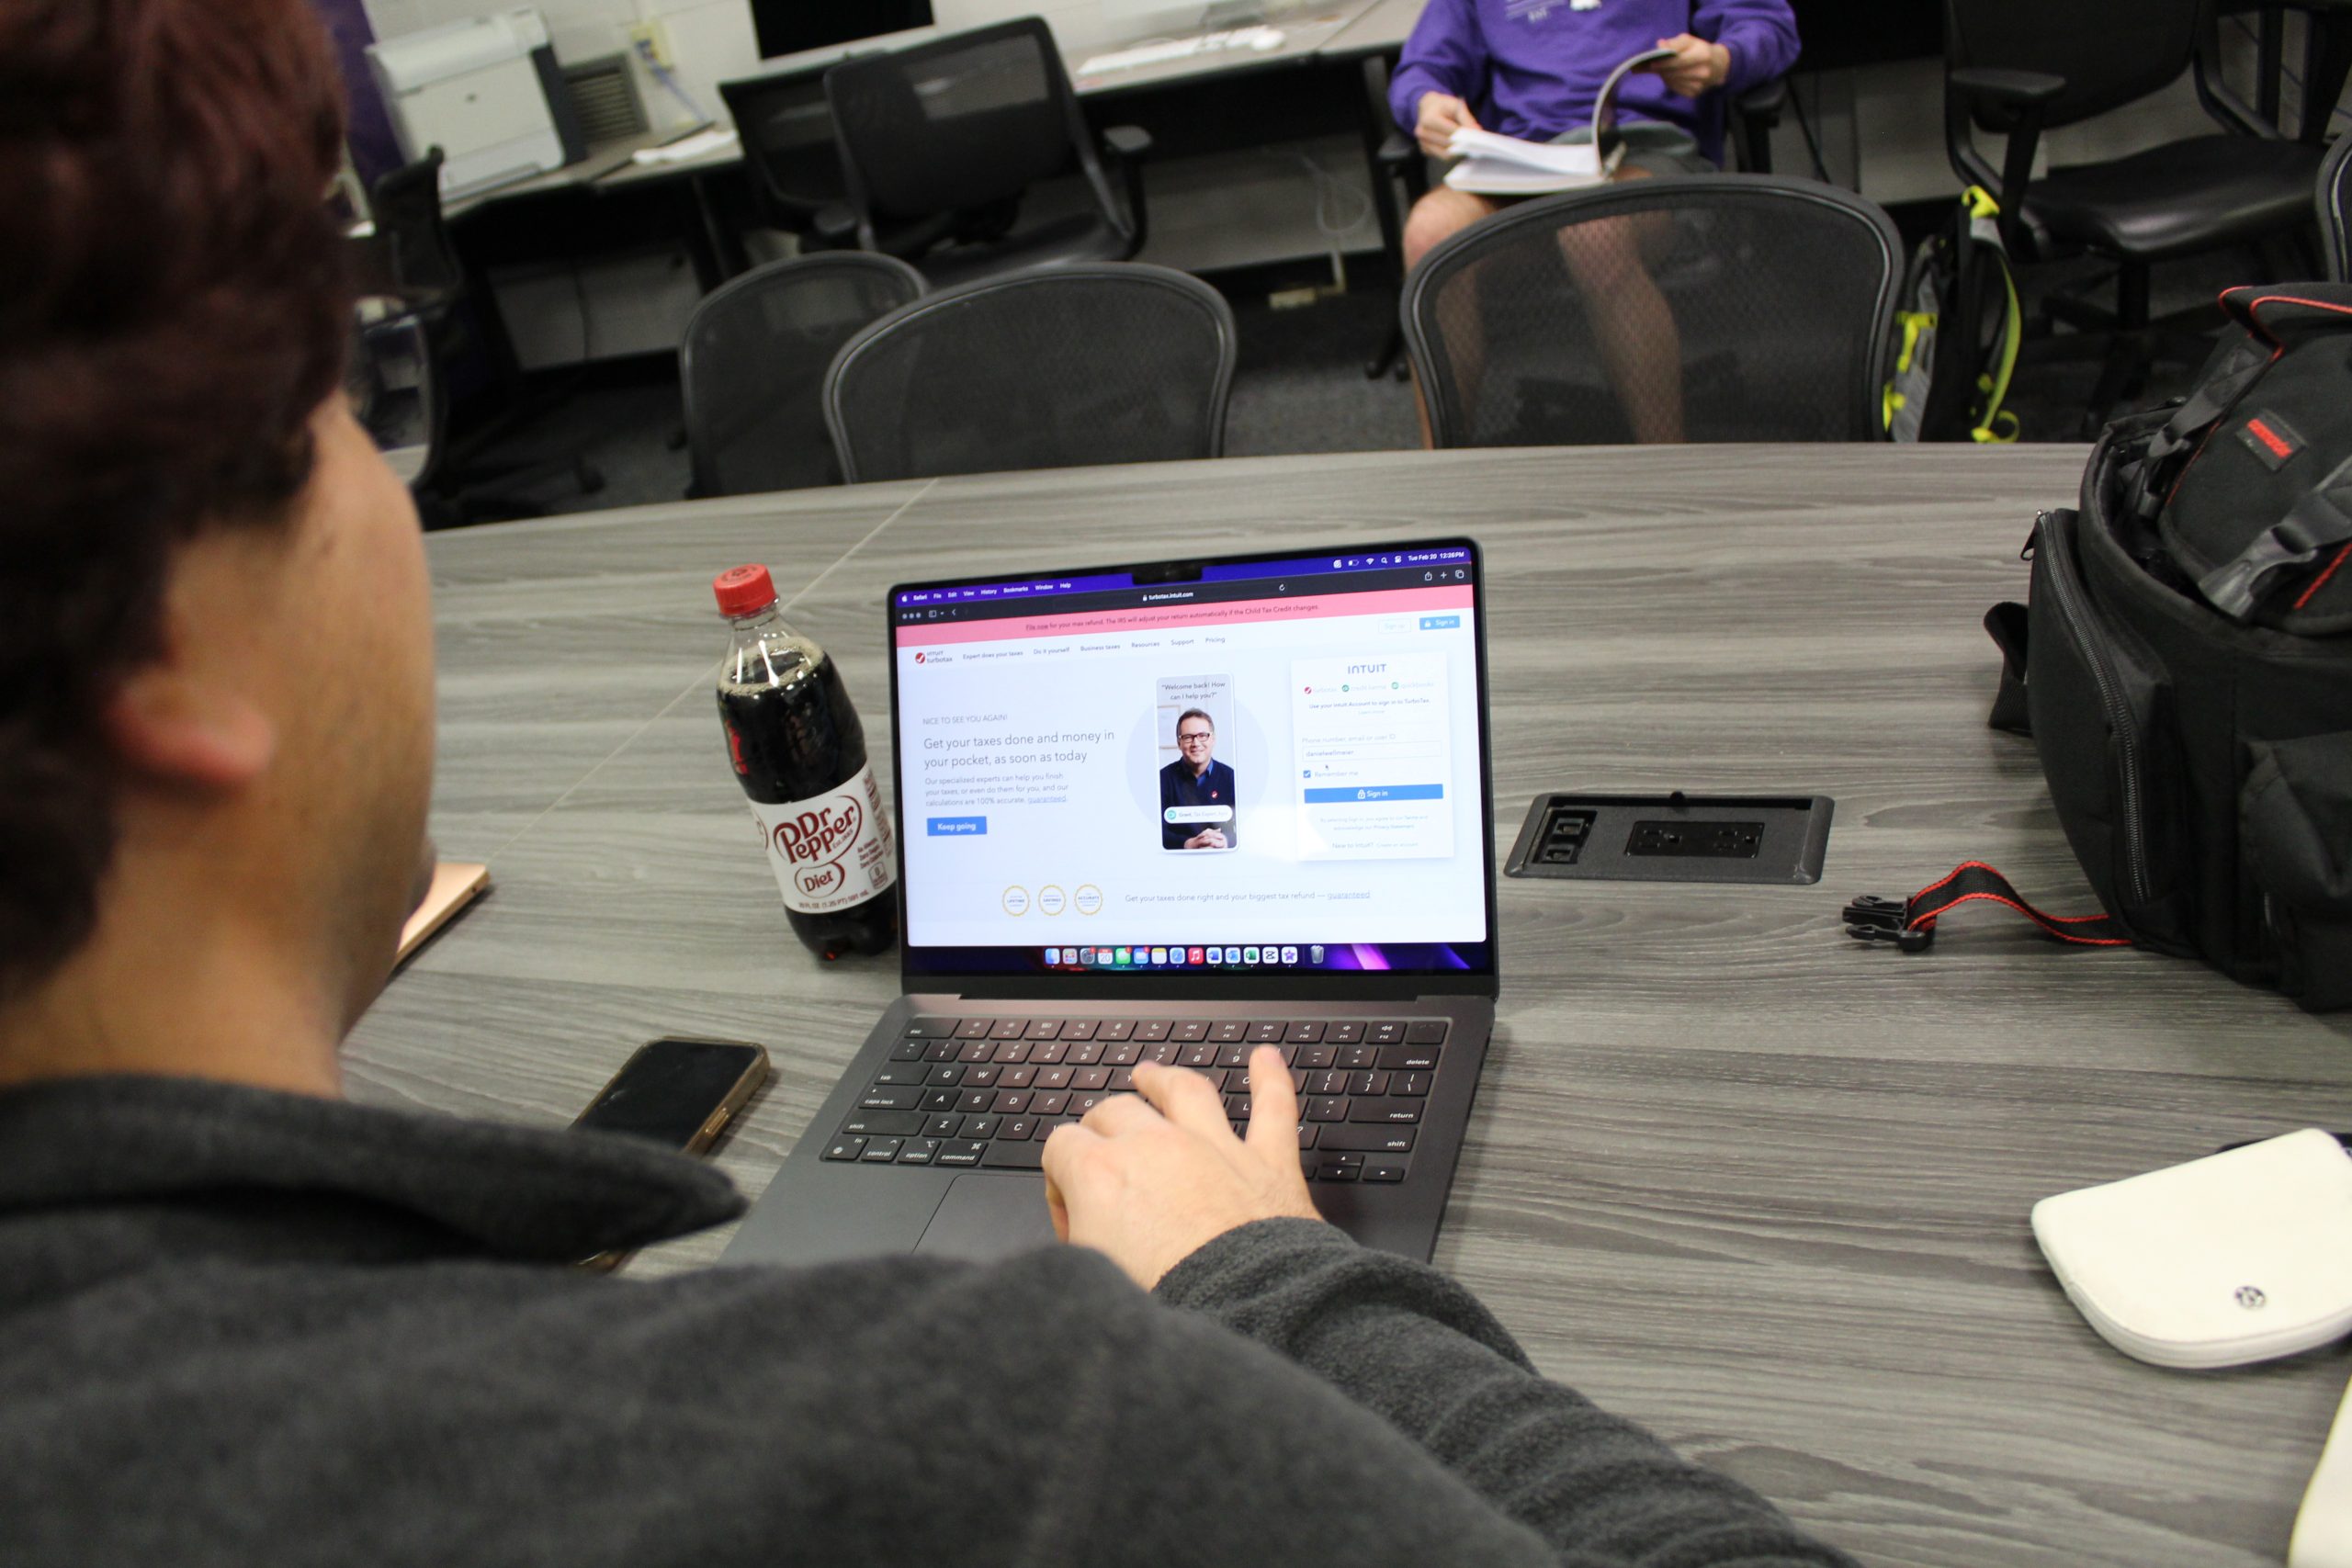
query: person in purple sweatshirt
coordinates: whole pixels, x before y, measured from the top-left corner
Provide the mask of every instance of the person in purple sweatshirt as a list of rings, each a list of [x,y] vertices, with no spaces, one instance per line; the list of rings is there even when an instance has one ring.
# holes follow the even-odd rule
[[[1618,123],[1628,149],[1617,177],[1713,170],[1721,162],[1725,97],[1786,73],[1800,46],[1788,0],[1429,0],[1405,47],[1389,88],[1393,116],[1430,157],[1444,158],[1453,131],[1470,127],[1532,141],[1585,141],[1600,88],[1619,62],[1653,48],[1670,48],[1675,55],[1628,77],[1618,93]],[[1563,251],[1586,297],[1611,299],[1612,309],[1595,314],[1596,334],[1637,441],[1681,439],[1680,397],[1650,369],[1675,342],[1671,312],[1647,276],[1635,238],[1623,224],[1602,223]],[[1417,202],[1407,221],[1402,246],[1408,269],[1443,239],[1499,209],[1507,201],[1439,186]]]

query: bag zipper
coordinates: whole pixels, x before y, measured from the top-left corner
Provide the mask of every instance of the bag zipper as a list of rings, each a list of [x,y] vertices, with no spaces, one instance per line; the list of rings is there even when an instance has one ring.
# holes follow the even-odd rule
[[[2087,590],[2077,578],[2067,541],[2057,536],[2050,511],[2037,513],[2036,536],[2049,535],[2036,555],[2046,558],[2061,615],[2069,625],[2091,671],[2111,732],[2118,739],[2124,827],[2125,868],[2128,890],[2135,904],[2144,907],[2154,902],[2143,827],[2141,767],[2134,718],[2102,639],[2091,634],[2099,629],[2088,602]]]

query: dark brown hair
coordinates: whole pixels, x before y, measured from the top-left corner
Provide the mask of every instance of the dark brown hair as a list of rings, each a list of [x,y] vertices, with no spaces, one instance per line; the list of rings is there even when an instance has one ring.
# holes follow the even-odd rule
[[[154,617],[175,548],[206,528],[279,525],[311,468],[307,419],[338,384],[349,310],[341,238],[324,206],[325,186],[340,164],[341,94],[322,29],[306,0],[0,0],[0,998],[22,991],[87,938],[113,848],[114,778],[96,720],[110,687],[152,648]]]

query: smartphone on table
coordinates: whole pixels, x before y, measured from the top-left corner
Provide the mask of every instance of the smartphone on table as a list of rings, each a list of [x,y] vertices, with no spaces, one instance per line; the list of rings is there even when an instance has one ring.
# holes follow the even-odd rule
[[[575,1121],[575,1127],[645,1137],[684,1154],[702,1154],[715,1145],[731,1119],[752,1097],[769,1072],[768,1054],[761,1045],[740,1042],[666,1037],[649,1043],[635,1052]],[[628,1255],[615,1251],[586,1260],[584,1267],[610,1270]]]

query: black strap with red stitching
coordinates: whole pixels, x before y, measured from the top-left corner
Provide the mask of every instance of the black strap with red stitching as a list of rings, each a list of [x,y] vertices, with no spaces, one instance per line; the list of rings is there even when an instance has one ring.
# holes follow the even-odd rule
[[[2091,947],[2129,947],[2134,941],[2122,923],[2105,914],[2066,917],[2049,914],[2028,902],[1998,870],[1981,862],[1968,862],[1900,902],[1867,895],[1849,904],[1844,910],[1847,935],[1861,942],[1892,943],[1904,952],[1921,952],[1932,943],[1939,918],[1964,902],[1987,901],[2006,906],[2037,924],[2047,934],[2068,944]]]

